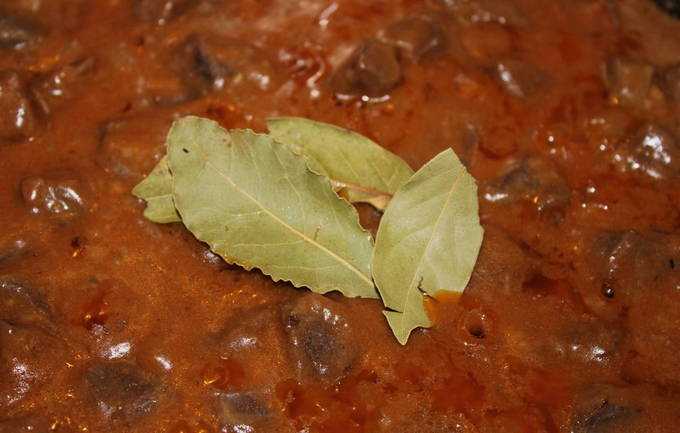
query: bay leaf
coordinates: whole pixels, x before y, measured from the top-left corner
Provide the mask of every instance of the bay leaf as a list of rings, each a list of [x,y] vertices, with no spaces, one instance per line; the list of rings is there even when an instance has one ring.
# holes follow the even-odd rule
[[[328,179],[309,170],[305,156],[296,154],[267,135],[257,134],[249,130],[227,131],[211,120],[190,116],[175,121],[168,136],[168,157],[173,179],[174,202],[183,222],[196,238],[207,243],[213,251],[230,263],[235,263],[247,269],[258,268],[276,281],[285,280],[298,287],[305,286],[320,294],[337,290],[348,296],[376,298],[377,293],[371,279],[370,266],[373,249],[371,236],[359,225],[357,212],[350,204],[336,195]]]
[[[311,159],[310,168],[329,177],[334,186],[351,202],[366,202],[383,211],[392,196],[413,174],[413,171],[404,160],[364,136],[337,126],[296,117],[283,117],[267,119],[267,125],[271,136],[277,140],[296,147]]]
[[[133,195],[147,202],[144,212],[144,216],[148,219],[157,223],[163,223],[180,222],[181,220],[175,208],[174,201],[172,195],[172,176],[168,166],[167,157],[164,156],[146,178],[134,187],[132,191]]]
[[[479,222],[477,188],[474,178],[470,175],[452,150],[448,149],[438,155],[416,172],[413,176],[393,197],[382,218],[376,237],[372,274],[386,309],[384,313],[392,330],[400,343],[405,344],[412,330],[418,327],[428,327],[430,323],[423,306],[424,296],[434,296],[439,290],[462,292],[468,282],[477,258],[483,237],[483,230]]]

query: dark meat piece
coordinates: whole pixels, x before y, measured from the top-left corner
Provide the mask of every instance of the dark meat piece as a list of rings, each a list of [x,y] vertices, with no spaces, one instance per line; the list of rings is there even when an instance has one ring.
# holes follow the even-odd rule
[[[605,399],[598,408],[597,406],[592,412],[576,422],[576,427],[573,431],[576,433],[595,433],[620,432],[621,425],[632,412],[629,408],[623,407],[610,403]]]
[[[24,239],[18,238],[5,242],[0,245],[0,269],[3,267],[8,265],[25,256],[29,253],[29,243]]]
[[[654,0],[658,7],[669,15],[677,19],[680,19],[680,0]]]
[[[359,46],[341,66],[335,71],[330,80],[330,87],[336,93],[344,95],[364,95],[372,97],[380,97],[386,95],[401,83],[402,77],[402,71],[398,51],[395,45],[375,39],[368,39]]]
[[[262,399],[252,393],[246,392],[230,392],[221,395],[220,399],[221,407],[221,420],[225,427],[230,428],[237,426],[248,426],[255,431],[266,431],[267,427],[271,427],[270,422],[272,416],[271,409],[264,403]]]
[[[79,191],[80,185],[78,181],[69,176],[60,176],[56,177],[30,177],[23,179],[20,186],[22,197],[24,202],[30,209],[33,214],[44,215],[51,217],[67,218],[75,216],[81,213],[83,208],[84,203],[83,198]]]
[[[0,50],[16,49],[20,49],[37,42],[42,37],[42,33],[38,25],[32,22],[19,17],[0,13]]]
[[[6,281],[0,281],[0,319],[14,325],[30,326],[29,325],[46,327],[51,318],[51,310],[49,306],[42,296],[40,292],[35,289],[17,283]]]
[[[96,159],[99,164],[106,170],[118,175],[141,175],[149,172],[164,152],[164,144],[171,121],[160,116],[147,117],[136,116],[113,119],[106,122],[102,125],[100,139]]]
[[[633,426],[643,411],[637,405],[636,391],[631,388],[602,384],[594,384],[576,394],[573,411],[571,432],[578,433],[623,433],[639,431]],[[645,391],[637,391],[642,394]]]
[[[562,208],[568,205],[570,201],[570,189],[555,165],[550,159],[536,155],[525,158],[512,166],[508,171],[486,189],[484,196],[489,202],[514,203],[520,200],[526,200],[535,204],[539,210],[551,208]]]
[[[643,108],[649,94],[655,72],[654,66],[646,62],[625,57],[617,57],[609,61],[607,68],[606,79],[610,95],[614,100],[629,108],[634,108],[638,109]]]
[[[431,54],[435,54],[446,50],[448,43],[448,37],[444,28],[441,23],[434,18],[428,15],[420,15],[391,24],[385,32],[385,38],[399,46],[413,60],[417,62],[423,57]]]
[[[600,284],[602,295],[612,298],[628,299],[644,291],[651,290],[654,281],[659,280],[664,273],[674,271],[669,265],[669,260],[673,259],[674,253],[666,243],[667,239],[662,235],[646,237],[635,231],[631,230],[624,232],[615,232],[602,234],[596,241],[593,248],[593,268],[597,273],[596,281]]]
[[[336,382],[347,374],[357,358],[357,350],[351,339],[351,328],[341,313],[340,305],[323,296],[311,293],[307,293],[299,298],[292,304],[283,310],[283,321],[296,363],[300,368],[300,373],[304,375],[315,376],[330,382]]]
[[[490,285],[500,288],[498,292],[504,296],[514,296],[515,292],[521,290],[522,284],[530,278],[537,265],[525,251],[503,231],[493,226],[486,226],[484,238],[477,262],[465,293],[484,299],[494,300],[494,296],[486,288]]]
[[[157,378],[139,368],[137,365],[124,361],[96,361],[89,366],[84,374],[84,379],[91,397],[105,418],[117,423],[129,424],[144,415],[152,411],[156,406],[161,396],[161,390]]]
[[[680,146],[674,135],[669,131],[660,126],[653,124],[646,124],[639,128],[632,137],[622,145],[615,156],[615,161],[621,171],[638,172],[655,179],[674,178],[680,175]]]
[[[612,325],[601,322],[589,317],[584,317],[580,319],[570,322],[565,321],[563,327],[557,331],[557,336],[551,344],[559,353],[574,361],[586,364],[591,363],[603,364],[610,360],[619,350],[622,339],[621,331]]]
[[[576,269],[582,281],[576,286],[585,304],[596,314],[609,320],[615,320],[624,314],[629,314],[630,308],[639,304],[641,300],[651,301],[662,295],[664,286],[672,285],[672,281],[677,270],[673,266],[680,258],[680,238],[672,235],[658,234],[642,235],[634,230],[622,232],[604,232],[597,237],[582,258],[575,262]]]
[[[271,390],[282,380],[295,374],[294,364],[288,355],[287,341],[281,326],[272,326],[279,323],[279,309],[274,306],[265,306],[264,308],[256,307],[243,311],[239,311],[225,326],[217,336],[218,342],[218,353],[221,358],[233,360],[241,365],[248,366],[249,389],[256,390]],[[277,369],[272,371],[271,366],[277,364]]]
[[[36,98],[24,74],[16,71],[6,70],[0,72],[0,145],[35,138],[45,126],[45,110]]]
[[[40,327],[10,324],[0,319],[0,397],[0,414],[5,414],[9,416],[21,411],[21,406],[29,401],[36,400],[40,401],[39,389],[48,382],[51,377],[65,367],[64,362],[67,358],[66,349],[63,343]]]
[[[188,88],[198,94],[205,93],[210,90],[220,90],[230,85],[245,86],[249,89],[263,91],[271,90],[280,82],[274,64],[267,54],[255,46],[244,41],[215,36],[207,36],[195,33],[188,36],[186,40],[177,47],[173,67],[181,76]]]
[[[160,25],[164,25],[191,10],[199,2],[195,0],[136,0],[134,7],[134,12],[136,17],[143,21],[151,22]]]
[[[544,72],[529,63],[515,59],[509,59],[498,63],[496,69],[497,76],[504,89],[511,94],[520,97],[528,97],[532,96],[547,85],[548,80]]]
[[[90,57],[86,57],[61,66],[53,70],[38,78],[36,82],[36,90],[43,98],[48,100],[48,104],[51,106],[53,101],[71,97],[75,87],[84,82],[92,75],[94,68],[95,60]]]

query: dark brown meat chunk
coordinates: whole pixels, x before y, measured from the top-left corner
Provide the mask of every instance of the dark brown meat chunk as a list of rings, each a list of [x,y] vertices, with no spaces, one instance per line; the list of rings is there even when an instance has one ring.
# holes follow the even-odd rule
[[[125,361],[96,361],[89,366],[85,372],[83,377],[91,398],[104,417],[115,423],[129,424],[154,410],[161,396],[161,389],[157,378],[144,371],[136,365]]]
[[[386,95],[399,85],[402,79],[402,71],[398,51],[395,45],[375,39],[368,39],[360,45],[334,73],[330,80],[330,87],[336,93],[344,95],[365,95],[371,97],[380,97]]]
[[[417,62],[426,56],[444,51],[448,45],[448,37],[444,28],[440,22],[434,18],[428,15],[419,15],[392,24],[385,32],[385,38],[399,46],[406,53],[408,57]]]
[[[135,117],[121,117],[104,122],[101,127],[99,145],[97,152],[96,160],[102,168],[117,175],[141,175],[150,171],[160,158],[164,151],[163,147],[171,121],[157,116],[148,118],[137,116]]]
[[[220,399],[221,407],[221,415],[222,423],[228,428],[232,428],[236,426],[248,426],[256,431],[266,427],[272,416],[271,411],[261,399],[252,393],[246,392],[230,392],[221,395]]]
[[[78,181],[71,176],[44,177],[37,176],[25,178],[20,185],[23,201],[33,214],[40,215],[44,215],[50,217],[69,218],[79,214],[83,211],[84,201],[82,195],[79,191],[81,187]]]
[[[16,49],[20,49],[35,43],[43,36],[39,26],[31,21],[12,15],[0,13],[0,50]]]
[[[40,327],[20,324],[14,325],[0,320],[0,396],[0,413],[12,416],[20,414],[25,410],[21,408],[25,403],[41,399],[41,390],[49,381],[60,370],[65,368],[66,350],[64,343]]]
[[[491,202],[513,203],[524,200],[534,203],[539,210],[554,208],[562,208],[568,205],[570,201],[570,189],[557,167],[550,159],[536,155],[525,158],[511,166],[504,174],[487,188],[484,197]]]
[[[573,405],[573,411],[570,431],[577,433],[631,433],[639,431],[648,431],[655,422],[645,414],[649,396],[654,392],[646,387],[617,386],[601,383],[597,383],[588,386],[576,393]]]
[[[30,86],[26,75],[17,71],[7,70],[0,72],[0,145],[27,140],[36,137],[45,126],[45,110],[36,98]]]
[[[336,382],[347,374],[359,356],[351,338],[351,328],[342,314],[340,305],[323,296],[311,293],[306,293],[286,308],[284,308],[282,318],[295,363],[300,367],[300,375],[309,377],[322,379],[329,382]]]
[[[34,326],[41,326],[46,328],[48,323],[51,319],[52,314],[49,306],[39,291],[30,287],[10,281],[0,281],[0,320],[3,320],[13,325]]]
[[[278,86],[280,80],[273,60],[261,49],[246,41],[221,37],[216,35],[205,35],[194,33],[187,37],[185,41],[178,46],[173,59],[173,67],[182,78],[189,91],[195,94],[204,94],[211,90],[220,90],[233,86],[243,86],[252,91],[270,91]]]

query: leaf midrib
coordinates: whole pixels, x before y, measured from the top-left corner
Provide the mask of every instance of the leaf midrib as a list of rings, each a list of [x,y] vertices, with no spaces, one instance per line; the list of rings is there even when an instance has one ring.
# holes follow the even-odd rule
[[[211,167],[213,171],[223,178],[236,190],[245,197],[251,201],[266,214],[282,226],[298,236],[306,242],[314,246],[328,255],[357,275],[362,280],[369,285],[373,286],[372,280],[350,263],[323,245],[314,240],[287,223],[277,215],[267,209],[258,200],[236,184],[233,180],[214,165],[203,151],[200,145],[193,139],[194,144],[206,165]]]
[[[437,217],[437,219],[434,224],[426,246],[423,250],[423,253],[413,274],[412,280],[410,282],[407,290],[407,294],[404,302],[402,306],[402,313],[405,313],[405,308],[411,296],[414,292],[419,294],[422,296],[421,290],[414,290],[414,284],[419,274],[423,264],[424,259],[434,237],[434,235],[440,223],[445,210],[451,200],[453,193],[461,179],[465,177],[462,172],[452,185],[445,201],[441,207],[441,211]],[[403,316],[401,320],[404,320]]]

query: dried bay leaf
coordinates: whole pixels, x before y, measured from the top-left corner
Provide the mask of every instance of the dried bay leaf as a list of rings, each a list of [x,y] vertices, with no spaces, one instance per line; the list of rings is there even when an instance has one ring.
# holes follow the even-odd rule
[[[343,128],[302,118],[284,117],[266,120],[271,136],[277,140],[294,146],[311,159],[310,168],[329,177],[336,189],[340,189],[350,202],[366,202],[383,211],[392,196],[414,173],[405,161],[364,136]]]
[[[168,166],[167,157],[164,156],[146,178],[142,181],[132,190],[132,194],[141,199],[146,201],[147,205],[144,211],[144,216],[150,220],[159,223],[163,223],[180,222],[181,220],[175,208],[172,193],[172,176]]]
[[[174,122],[168,137],[168,158],[173,180],[174,203],[186,227],[199,239],[207,243],[213,251],[229,262],[238,264],[247,269],[257,268],[274,279],[288,281],[297,286],[306,286],[320,294],[339,289],[344,295],[376,298],[377,294],[371,279],[370,264],[373,248],[371,237],[359,224],[356,210],[344,200],[337,197],[328,179],[311,172],[304,157],[277,143],[269,136],[246,131],[226,131],[213,121],[196,117],[186,117]]]
[[[424,310],[423,303],[425,294],[432,296],[440,290],[462,292],[468,282],[478,255],[483,236],[483,230],[479,222],[477,188],[474,178],[469,175],[452,150],[448,149],[438,155],[420,169],[395,195],[388,206],[378,229],[374,254],[372,274],[387,310],[383,312],[400,344],[405,344],[412,330],[418,327],[430,326],[430,322]]]

